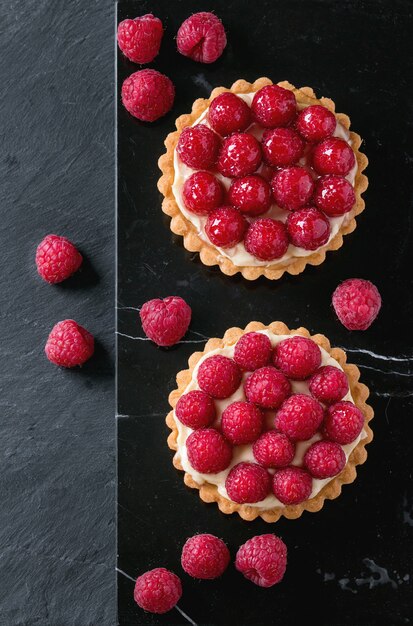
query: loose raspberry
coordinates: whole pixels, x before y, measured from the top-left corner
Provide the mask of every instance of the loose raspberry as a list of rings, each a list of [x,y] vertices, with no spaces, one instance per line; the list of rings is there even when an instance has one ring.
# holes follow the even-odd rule
[[[265,131],[262,138],[263,159],[266,164],[273,167],[285,167],[293,165],[302,157],[304,150],[304,143],[298,134],[289,128],[278,128]]]
[[[300,247],[306,250],[316,250],[327,243],[330,237],[331,227],[328,218],[320,211],[313,207],[306,207],[289,214],[287,220],[287,229],[290,240],[293,245]]]
[[[256,138],[251,134],[247,133],[236,133],[224,139],[218,157],[217,166],[218,170],[223,176],[230,177],[239,177],[254,173],[260,165],[262,156],[260,144]]]
[[[295,446],[288,438],[285,434],[271,430],[262,434],[253,446],[253,453],[256,460],[259,464],[267,468],[277,468],[287,466],[293,461],[295,454]]]
[[[223,411],[221,419],[221,427],[223,435],[234,445],[243,445],[254,442],[258,438],[262,431],[263,427],[263,415],[260,409],[253,404],[241,401],[236,401],[231,404]]]
[[[144,334],[159,346],[168,347],[176,344],[186,333],[190,324],[192,311],[188,304],[181,298],[177,296],[170,296],[163,299],[153,299],[145,303],[140,310],[140,317]]]
[[[79,269],[83,260],[82,256],[74,245],[66,238],[51,234],[45,237],[40,243],[37,248],[35,259],[38,273],[44,280],[52,284],[59,283],[68,278]]]
[[[277,85],[268,85],[259,90],[254,96],[251,104],[251,108],[254,119],[262,126],[269,128],[280,126],[287,126],[294,118],[296,114],[296,100],[292,91],[283,88]]]
[[[351,402],[347,401],[341,401],[328,408],[324,422],[324,435],[330,440],[342,445],[352,443],[360,434],[364,425],[364,416],[361,410]]]
[[[236,363],[230,358],[220,355],[215,355],[205,359],[199,367],[197,377],[200,388],[214,398],[222,399],[231,396],[237,389],[241,381],[241,371]]]
[[[48,337],[45,347],[45,352],[48,359],[53,363],[59,366],[70,368],[81,365],[87,361],[94,353],[94,338],[88,331],[73,320],[69,319],[57,323],[52,329]]]
[[[330,137],[316,145],[313,151],[312,160],[314,169],[320,174],[332,174],[346,176],[355,165],[355,156],[353,151],[347,142],[342,139],[335,137]]]
[[[255,332],[248,332],[241,336],[235,346],[234,353],[234,361],[243,369],[247,371],[253,371],[268,364],[271,358],[272,350],[271,342],[266,334]]]
[[[299,166],[293,166],[282,170],[275,174],[271,181],[271,185],[274,198],[278,206],[287,210],[294,211],[302,207],[310,201],[313,193],[314,187],[313,179],[307,170]]]
[[[250,254],[263,261],[269,261],[280,258],[286,253],[289,243],[288,236],[285,224],[280,221],[269,218],[259,218],[250,224],[245,235],[245,239],[244,244],[246,249]]]
[[[319,347],[315,342],[310,339],[296,335],[283,340],[274,348],[273,359],[274,365],[278,368],[288,377],[294,380],[303,380],[312,375],[321,363],[321,352]]]
[[[213,428],[197,429],[189,435],[186,441],[187,454],[189,462],[194,469],[198,472],[208,474],[217,473],[226,469],[229,465],[232,459],[232,447],[225,439],[222,434]]]
[[[125,56],[133,62],[141,64],[150,63],[158,55],[163,35],[163,26],[161,20],[151,14],[147,14],[133,19],[126,19],[119,23],[117,33],[117,38],[119,47]]]
[[[349,387],[346,374],[340,369],[333,366],[328,365],[319,368],[312,376],[309,383],[309,389],[312,395],[321,403],[329,405],[339,401],[348,393]]]
[[[195,169],[207,169],[213,166],[216,161],[220,145],[219,137],[210,129],[204,124],[197,124],[196,126],[184,128],[179,138],[176,150],[182,162],[188,166]]]
[[[329,441],[317,441],[310,446],[304,457],[304,465],[314,478],[323,479],[332,477],[340,473],[346,464],[346,456],[341,446],[337,443]]]
[[[208,12],[200,12],[192,15],[185,20],[180,27],[177,34],[177,46],[179,53],[195,61],[205,63],[211,63],[217,60],[221,55],[226,46],[227,41],[224,27],[220,19],[212,13]]]
[[[376,318],[381,308],[381,296],[376,286],[368,280],[354,278],[346,280],[339,285],[333,293],[332,302],[335,312],[342,324],[349,330],[366,330],[373,322]]]
[[[175,94],[175,89],[173,83],[168,77],[153,69],[143,69],[132,74],[123,82],[121,95],[123,104],[130,114],[142,121],[148,122],[152,122],[163,116],[170,111],[173,105]]]
[[[271,188],[268,182],[259,175],[255,174],[233,180],[228,193],[228,199],[230,203],[238,208],[241,212],[251,216],[257,216],[264,213],[270,208],[272,199],[271,192]]]
[[[242,504],[259,502],[265,499],[270,492],[271,484],[271,475],[261,466],[251,462],[241,462],[234,466],[229,473],[226,479],[225,485],[229,498],[234,502]]]
[[[280,372],[273,367],[269,366],[255,370],[247,379],[244,388],[247,400],[265,409],[277,409],[282,403],[291,393],[291,385],[287,378]]]
[[[221,94],[212,100],[208,112],[208,119],[209,123],[215,132],[224,137],[233,133],[243,131],[251,124],[251,112],[247,103],[241,98],[231,92],[227,92]]]
[[[308,472],[298,467],[292,466],[283,469],[277,470],[273,477],[273,491],[275,496],[285,505],[294,505],[302,502],[310,497],[312,490],[312,477]]]
[[[155,568],[139,576],[136,581],[134,591],[134,599],[138,606],[143,609],[152,613],[163,614],[175,607],[182,595],[182,587],[180,579],[172,572],[164,568]]]
[[[236,555],[235,566],[248,580],[261,587],[267,588],[279,583],[282,579],[285,573],[287,562],[287,548],[284,542],[278,537],[272,534],[262,534],[264,535],[255,536],[250,539],[240,547]]]
[[[302,110],[299,114],[296,121],[296,128],[303,138],[310,142],[318,142],[331,136],[335,131],[337,122],[334,114],[322,105],[311,105]]]
[[[323,420],[324,415],[323,408],[316,400],[309,396],[304,394],[293,394],[282,404],[276,415],[274,424],[277,429],[294,441],[304,441],[312,438],[319,428]]]
[[[314,198],[314,202],[317,207],[330,217],[334,217],[343,215],[352,209],[356,201],[354,189],[348,180],[340,176],[332,175],[328,175],[319,178],[316,183]]]
[[[211,534],[199,534],[187,539],[182,549],[181,562],[182,567],[185,572],[194,578],[211,580],[220,577],[224,572],[228,566],[230,561],[230,553],[226,545],[223,540]]]
[[[213,400],[204,392],[200,390],[193,390],[181,396],[177,403],[175,410],[176,416],[182,424],[194,430],[210,426],[216,417],[216,412]]]
[[[233,247],[243,239],[247,227],[247,223],[245,219],[238,210],[231,206],[222,206],[209,213],[205,226],[205,231],[210,241],[216,246],[223,248]]]
[[[223,187],[219,180],[211,173],[204,171],[199,171],[194,173],[185,181],[182,192],[184,203],[188,210],[197,215],[205,215],[218,207],[223,203],[224,193]]]

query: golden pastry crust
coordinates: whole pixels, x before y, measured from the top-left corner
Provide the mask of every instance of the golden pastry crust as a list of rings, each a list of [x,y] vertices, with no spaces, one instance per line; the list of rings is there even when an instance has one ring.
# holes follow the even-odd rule
[[[218,87],[213,90],[209,99],[197,99],[193,104],[191,113],[179,116],[176,121],[177,131],[170,133],[165,140],[166,152],[159,159],[158,164],[163,174],[158,182],[158,189],[164,196],[162,211],[171,217],[170,228],[174,233],[183,237],[184,247],[191,252],[199,252],[201,261],[208,266],[219,265],[220,270],[227,275],[233,275],[239,272],[248,280],[254,280],[262,275],[271,280],[279,279],[286,272],[295,275],[301,273],[307,264],[318,265],[325,261],[326,251],[339,249],[343,244],[343,236],[353,231],[356,227],[355,216],[361,213],[366,207],[361,195],[368,187],[368,179],[362,172],[367,167],[368,161],[367,157],[359,151],[361,139],[357,133],[349,132],[358,166],[354,187],[356,202],[352,210],[347,213],[339,231],[326,246],[305,257],[292,257],[288,264],[272,263],[267,266],[236,266],[229,258],[225,257],[212,245],[200,238],[195,227],[181,212],[174,196],[172,188],[174,180],[174,151],[183,128],[192,125],[209,106],[212,100],[220,94],[227,91],[238,93],[255,92],[265,86],[273,83],[270,79],[263,77],[252,83],[238,79],[230,88]],[[335,112],[335,104],[330,98],[317,99],[312,88],[308,87],[296,88],[286,81],[277,83],[282,87],[293,91],[299,104],[321,104],[334,113],[338,121],[349,131],[351,121],[347,115]]]
[[[208,341],[203,351],[193,353],[188,360],[189,369],[180,371],[177,375],[176,379],[178,387],[169,394],[169,402],[173,410],[191,380],[193,371],[199,360],[207,353],[216,349],[234,345],[244,333],[267,329],[277,335],[297,334],[310,338],[327,351],[333,358],[337,360],[348,377],[350,390],[355,403],[365,416],[364,430],[367,436],[359,442],[351,453],[343,471],[326,484],[315,497],[296,505],[291,505],[269,509],[263,509],[233,502],[219,494],[217,486],[210,483],[199,484],[185,471],[184,481],[187,486],[198,489],[200,498],[206,503],[215,502],[223,513],[230,514],[236,512],[245,520],[251,521],[258,517],[267,522],[275,522],[283,516],[289,519],[296,519],[305,511],[316,512],[322,508],[326,499],[334,499],[340,495],[343,484],[352,483],[356,477],[356,466],[365,463],[367,456],[366,445],[372,441],[373,433],[369,425],[374,413],[372,407],[366,403],[369,393],[367,386],[359,382],[360,371],[355,364],[347,364],[345,352],[339,348],[331,348],[329,340],[322,334],[311,335],[305,328],[301,327],[295,330],[290,330],[283,322],[274,322],[267,326],[259,322],[250,322],[243,330],[237,327],[233,327],[227,330],[223,338],[213,338]],[[168,445],[173,451],[178,449],[177,443],[178,431],[174,416],[174,411],[170,410],[166,418],[166,423],[171,430],[168,440]],[[175,455],[172,462],[176,468],[183,471],[179,458]]]

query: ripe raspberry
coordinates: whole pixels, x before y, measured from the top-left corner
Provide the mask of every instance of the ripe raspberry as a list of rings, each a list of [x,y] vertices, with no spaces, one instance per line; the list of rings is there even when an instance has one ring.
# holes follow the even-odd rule
[[[176,344],[184,336],[188,329],[191,319],[191,309],[187,303],[181,298],[177,296],[170,296],[163,299],[153,299],[145,303],[140,310],[140,317],[144,334],[159,346],[168,347]]]
[[[233,501],[241,504],[248,503],[255,503],[264,500],[270,491],[271,485],[271,475],[261,466],[251,462],[241,462],[234,466],[229,473],[226,479],[225,485],[229,498]]]
[[[185,20],[180,27],[177,34],[177,46],[178,50],[182,55],[190,58],[195,61],[205,63],[211,63],[217,60],[221,55],[226,46],[227,41],[224,27],[220,19],[212,13],[208,12],[200,12],[192,15]]]
[[[230,561],[230,553],[226,545],[223,540],[211,534],[199,534],[187,539],[182,549],[181,562],[182,567],[185,572],[194,578],[211,580],[220,577],[228,566]]]
[[[376,286],[368,280],[354,278],[346,280],[339,285],[334,292],[332,298],[332,303],[336,314],[343,325],[349,330],[366,330],[373,322],[376,318],[381,308],[381,296]]]
[[[355,164],[355,156],[353,151],[347,142],[342,139],[335,137],[330,137],[317,144],[313,151],[312,160],[314,169],[320,174],[332,174],[344,176],[348,174]]]
[[[227,136],[235,132],[242,132],[251,124],[251,112],[247,103],[241,98],[231,92],[227,92],[219,95],[211,102],[208,113],[208,119],[209,123],[215,132],[222,136]]]
[[[267,366],[256,370],[248,377],[245,383],[244,388],[246,396],[249,402],[256,404],[262,408],[267,409],[277,409],[282,403],[291,393],[291,385],[287,378],[280,372],[273,367]]]
[[[264,213],[270,208],[272,199],[271,192],[271,188],[268,182],[259,175],[255,174],[233,180],[228,193],[228,199],[230,203],[238,208],[241,212],[251,216],[257,216]]]
[[[361,410],[351,402],[345,401],[341,401],[328,408],[326,414],[324,422],[324,435],[330,440],[342,445],[352,443],[360,434],[364,425],[364,416]]]
[[[210,241],[216,246],[223,248],[227,248],[232,247],[242,240],[247,227],[247,223],[245,219],[238,210],[231,206],[222,206],[209,213],[205,226],[205,231]]]
[[[173,83],[168,77],[153,69],[143,69],[132,74],[123,82],[122,89],[122,103],[130,114],[142,121],[149,122],[153,122],[168,113],[173,105],[175,94],[175,89]]]
[[[126,19],[119,23],[117,33],[117,38],[119,47],[125,56],[133,62],[141,64],[150,63],[158,55],[163,35],[163,26],[161,20],[151,14],[147,14],[133,19]]]
[[[224,139],[218,156],[217,167],[218,171],[224,176],[229,177],[239,177],[254,173],[261,163],[261,147],[259,142],[252,134],[246,133],[236,133]]]
[[[207,169],[213,166],[216,161],[220,144],[219,137],[210,129],[204,124],[197,124],[196,126],[184,128],[180,135],[176,149],[181,161],[188,166],[195,169]]]
[[[220,355],[215,355],[205,359],[201,364],[198,369],[197,377],[200,388],[214,398],[223,399],[232,395],[237,389],[241,381],[241,371],[236,363],[230,358]]]
[[[273,167],[285,167],[293,165],[302,157],[304,150],[304,143],[298,134],[289,128],[275,128],[277,129],[266,130],[263,135],[262,140],[263,159],[266,164]]]
[[[333,113],[323,106],[319,105],[311,105],[302,110],[297,117],[296,128],[303,138],[310,142],[318,142],[332,135],[336,128],[336,119]]]
[[[231,404],[222,412],[221,425],[222,432],[226,439],[235,445],[243,445],[254,442],[258,438],[262,431],[263,427],[263,415],[260,409],[253,404],[241,401],[236,401]]]
[[[211,173],[204,171],[199,171],[194,173],[185,181],[182,192],[184,203],[188,210],[197,215],[205,215],[218,207],[223,203],[224,193],[223,187],[219,180]]]
[[[81,265],[83,260],[82,256],[77,249],[67,238],[51,234],[45,237],[40,243],[37,248],[35,259],[39,275],[46,281],[52,284],[61,282],[69,277],[78,270]]]
[[[294,380],[303,380],[312,375],[321,363],[321,352],[319,347],[315,342],[310,339],[296,335],[283,340],[276,345],[273,355],[273,359],[274,365],[278,368],[288,377]]]
[[[266,334],[255,332],[248,332],[241,336],[235,346],[234,353],[234,361],[243,369],[247,371],[253,371],[268,364],[270,360],[272,352],[272,348],[270,340]]]
[[[340,473],[346,464],[346,456],[341,446],[337,443],[329,441],[317,441],[310,446],[304,457],[304,465],[314,478],[322,479],[332,477]]]
[[[284,401],[276,415],[274,424],[277,429],[294,441],[304,441],[312,438],[319,428],[323,420],[324,415],[323,408],[319,403],[310,396],[303,394],[294,394]]]
[[[240,547],[236,555],[235,566],[248,580],[261,587],[268,588],[280,582],[284,575],[287,563],[287,548],[284,542],[278,537],[272,534],[265,534],[253,537]]]
[[[282,170],[275,174],[271,181],[271,185],[274,198],[278,206],[287,210],[294,211],[302,207],[310,201],[313,193],[314,187],[313,179],[307,170],[299,166],[293,166]]]
[[[187,454],[189,462],[194,469],[198,472],[208,474],[217,473],[226,469],[229,465],[232,459],[232,447],[225,439],[222,434],[213,428],[206,428],[193,431],[188,437],[186,441]]]
[[[253,446],[253,453],[256,460],[259,464],[267,468],[277,468],[287,466],[293,461],[295,454],[295,446],[288,438],[285,434],[271,430],[262,434]]]
[[[329,405],[339,401],[348,393],[349,387],[346,374],[340,369],[336,367],[327,365],[319,368],[312,376],[309,383],[309,389],[312,395],[321,403]]]
[[[216,416],[215,406],[213,400],[204,392],[200,390],[193,390],[181,396],[177,403],[175,410],[176,416],[182,424],[194,430],[210,426],[214,420]]]
[[[290,240],[293,245],[308,250],[316,250],[327,243],[329,239],[331,230],[330,223],[327,217],[320,211],[313,207],[306,207],[289,214],[287,220],[287,229]]]
[[[81,365],[87,361],[94,353],[94,338],[88,331],[73,320],[68,319],[57,323],[52,329],[46,342],[45,351],[47,358],[56,365],[69,368]]]
[[[314,202],[317,207],[330,217],[334,217],[343,215],[352,209],[356,201],[355,195],[353,187],[348,180],[340,176],[332,175],[320,177],[317,181],[314,196]]]
[[[296,112],[296,100],[292,91],[283,88],[277,85],[268,85],[259,90],[254,96],[251,105],[252,114],[256,122],[267,128],[271,128],[281,126],[286,126],[295,118]]]
[[[310,497],[312,490],[312,477],[308,472],[298,467],[292,466],[283,469],[277,470],[273,477],[273,491],[275,496],[285,505],[290,505],[299,504]]]
[[[245,239],[244,244],[246,249],[250,254],[263,261],[269,261],[280,258],[286,253],[289,243],[286,227],[281,221],[270,218],[259,218],[250,224],[245,235]]]
[[[138,606],[144,610],[153,613],[162,614],[167,612],[175,606],[182,596],[182,587],[180,579],[172,572],[164,568],[155,568],[139,576],[136,581],[134,591],[134,599]]]

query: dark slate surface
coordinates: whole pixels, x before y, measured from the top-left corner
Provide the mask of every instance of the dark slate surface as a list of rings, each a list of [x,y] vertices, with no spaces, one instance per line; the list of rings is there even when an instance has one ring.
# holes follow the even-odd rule
[[[411,142],[412,114],[409,96],[411,70],[409,36],[413,22],[410,2],[319,1],[193,2],[173,2],[126,2],[119,5],[119,19],[152,11],[160,16],[167,28],[162,50],[152,67],[169,74],[178,89],[174,111],[153,125],[140,124],[119,107],[119,422],[119,569],[132,577],[156,565],[170,567],[183,577],[184,594],[179,606],[198,624],[214,626],[316,623],[325,626],[393,626],[411,623],[413,614],[412,594],[413,496],[411,468],[412,410],[412,306],[409,259],[412,211]],[[264,75],[314,87],[318,94],[332,97],[365,139],[364,149],[370,158],[367,209],[340,251],[330,254],[321,266],[273,283],[262,279],[251,284],[238,277],[227,278],[214,268],[207,268],[183,249],[179,239],[172,236],[159,204],[157,159],[163,150],[163,140],[179,114],[189,111],[193,99],[208,95],[212,85],[229,85],[238,78],[253,79]],[[305,514],[297,521],[282,520],[273,527],[259,521],[250,524],[218,512],[216,505],[206,505],[183,484],[182,475],[173,469],[164,420],[176,372],[185,368],[188,356],[203,345],[202,337],[221,336],[229,326],[244,325],[253,318],[266,323],[279,318],[292,327],[302,325],[329,336],[333,344],[348,348],[349,360],[357,363],[372,393],[374,441],[369,448],[369,457],[353,486],[345,486],[341,496],[317,514]],[[267,591],[246,581],[231,567],[220,581],[198,582],[183,574],[179,562],[180,548],[188,535],[206,531],[224,537],[234,554],[238,546],[254,534],[273,531],[281,535],[289,546],[289,566],[283,583]],[[137,310],[146,299],[172,294],[184,296],[193,308],[193,324],[184,342],[169,350],[160,350],[143,338]],[[199,65],[176,54],[173,38],[182,20],[192,11],[215,9],[227,26],[229,43],[223,58],[211,66]],[[335,320],[329,301],[339,280],[358,275],[375,281],[383,295],[383,309],[376,323],[366,332],[350,333]],[[119,574],[119,622],[121,626],[187,624],[176,610],[162,617],[145,614],[132,602],[133,582]],[[119,82],[138,68],[119,56]]]
[[[114,493],[115,489],[114,394],[114,298],[113,53],[113,4],[109,0],[97,2],[30,0],[0,3],[1,89],[1,194],[2,274],[1,303],[2,338],[0,494],[0,624],[6,626],[111,626],[115,623],[114,578]],[[88,328],[98,340],[96,355],[81,371],[63,371],[51,365],[43,355],[43,347],[53,323],[70,316]],[[76,243],[87,258],[83,271],[61,286],[49,286],[37,277],[33,262],[36,244],[49,232],[66,235]]]

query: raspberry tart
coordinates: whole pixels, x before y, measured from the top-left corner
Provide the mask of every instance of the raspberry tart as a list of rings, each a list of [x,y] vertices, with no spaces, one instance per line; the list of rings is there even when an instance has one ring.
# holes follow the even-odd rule
[[[186,250],[199,252],[201,260],[207,266],[218,265],[224,274],[233,275],[240,271],[246,279],[253,280],[263,275],[270,279],[279,279],[285,272],[296,274],[302,272],[307,264],[316,265],[323,263],[327,250],[337,250],[343,244],[343,236],[356,228],[355,217],[365,209],[361,193],[367,188],[368,181],[363,172],[368,162],[366,156],[359,151],[361,137],[350,130],[350,121],[347,115],[335,112],[334,102],[327,98],[317,98],[309,86],[298,89],[287,82],[273,83],[267,78],[260,78],[252,84],[242,80],[236,81],[229,90],[222,87],[214,88],[209,99],[199,99],[194,102],[191,113],[179,117],[176,122],[177,131],[168,135],[165,141],[167,151],[159,158],[159,166],[163,173],[157,186],[164,196],[162,209],[171,219],[170,227],[173,232],[182,236]]]
[[[326,499],[334,499],[339,495],[343,484],[353,482],[356,476],[356,466],[365,462],[367,455],[365,447],[374,437],[368,423],[373,418],[373,409],[365,403],[370,391],[359,380],[360,372],[355,365],[347,364],[345,351],[331,347],[328,339],[320,334],[311,336],[305,328],[290,330],[282,322],[274,322],[268,326],[253,321],[243,330],[235,327],[228,330],[222,339],[209,339],[203,352],[196,352],[189,358],[189,368],[177,374],[177,387],[168,398],[172,408],[165,421],[172,431],[167,444],[175,452],[173,463],[176,468],[185,472],[184,481],[187,486],[198,489],[200,497],[204,502],[216,502],[221,511],[228,514],[236,512],[246,521],[260,517],[268,522],[275,522],[282,516],[292,519],[300,516],[305,510],[313,512],[320,510]]]

